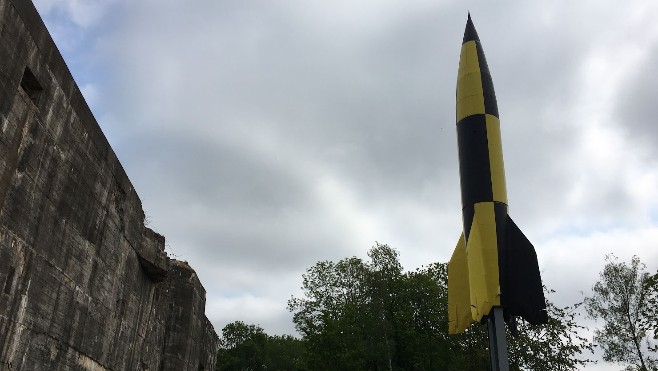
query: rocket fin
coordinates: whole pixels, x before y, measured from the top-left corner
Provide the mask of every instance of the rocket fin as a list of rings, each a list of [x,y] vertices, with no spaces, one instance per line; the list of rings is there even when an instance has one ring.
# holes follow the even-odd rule
[[[545,301],[536,252],[532,244],[509,216],[507,216],[505,231],[505,247],[501,259],[505,262],[500,266],[502,297],[502,304],[507,310],[509,314],[522,317],[531,324],[545,324],[548,320]]]
[[[475,209],[474,216],[467,244],[467,262],[469,270],[470,296],[472,319],[479,322],[484,316],[489,314],[493,306],[500,306],[500,293],[497,238],[494,202],[482,202],[474,205]]]
[[[464,332],[469,326],[473,322],[471,317],[470,302],[469,275],[466,254],[466,246],[463,232],[462,233],[448,265],[448,308],[449,334],[456,334]]]

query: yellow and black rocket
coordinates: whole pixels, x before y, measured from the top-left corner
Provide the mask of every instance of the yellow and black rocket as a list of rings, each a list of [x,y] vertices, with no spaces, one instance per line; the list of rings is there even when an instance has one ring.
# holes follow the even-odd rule
[[[461,48],[456,95],[456,119],[462,204],[463,231],[448,266],[449,333],[461,333],[473,322],[480,321],[491,313],[493,307],[503,307],[507,319],[511,316],[520,316],[532,324],[546,323],[548,319],[536,254],[533,246],[508,215],[508,204],[503,159],[498,108],[492,80],[480,41],[469,14]]]

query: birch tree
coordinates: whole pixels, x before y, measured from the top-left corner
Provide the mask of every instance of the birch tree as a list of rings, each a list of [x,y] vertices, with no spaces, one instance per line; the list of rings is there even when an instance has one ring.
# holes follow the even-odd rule
[[[604,320],[603,328],[595,330],[594,340],[603,350],[603,360],[610,362],[619,362],[627,365],[629,370],[638,370],[643,371],[656,370],[658,363],[654,353],[655,345],[649,335],[654,318],[650,318],[649,313],[656,310],[651,305],[651,296],[649,274],[644,271],[645,267],[638,257],[634,256],[629,264],[620,261],[613,255],[609,255],[605,257],[607,262],[600,275],[600,279],[593,287],[594,295],[585,299],[586,311],[591,318]]]

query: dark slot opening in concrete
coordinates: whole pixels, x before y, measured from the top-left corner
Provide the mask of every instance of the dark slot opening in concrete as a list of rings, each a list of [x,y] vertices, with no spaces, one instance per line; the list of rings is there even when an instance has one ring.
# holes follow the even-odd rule
[[[35,105],[37,104],[40,96],[43,89],[39,82],[30,69],[26,66],[20,85]]]
[[[4,293],[9,295],[12,287],[15,271],[15,268],[11,266],[10,266],[6,281],[4,288]]]

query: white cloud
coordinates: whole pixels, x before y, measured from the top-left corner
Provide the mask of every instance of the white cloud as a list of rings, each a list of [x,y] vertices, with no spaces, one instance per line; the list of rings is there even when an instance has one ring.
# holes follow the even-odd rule
[[[658,271],[658,252],[655,241],[658,241],[658,225],[648,225],[643,227],[611,229],[600,231],[585,235],[566,234],[552,238],[544,242],[537,251],[544,282],[548,287],[557,291],[556,302],[566,306],[581,301],[584,296],[591,295],[591,288],[599,278],[599,274],[605,265],[605,256],[612,253],[622,261],[628,262],[636,254],[647,267],[647,271],[652,273]]]
[[[288,313],[285,307],[281,308],[281,303],[266,297],[255,297],[251,295],[242,295],[235,297],[218,297],[208,298],[206,306],[206,314],[214,323],[216,332],[221,336],[221,329],[227,324],[236,321],[242,321],[249,324],[255,324],[261,326],[269,335],[278,334],[290,334],[294,328],[291,324],[292,320],[292,315]],[[245,308],[251,308],[246,312]],[[218,323],[223,325],[217,327]]]

